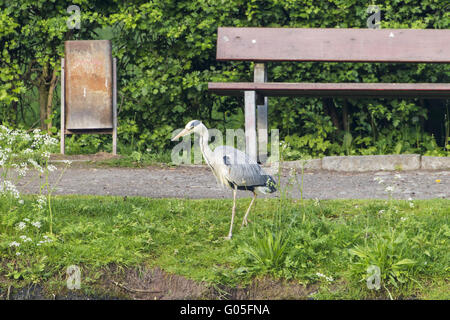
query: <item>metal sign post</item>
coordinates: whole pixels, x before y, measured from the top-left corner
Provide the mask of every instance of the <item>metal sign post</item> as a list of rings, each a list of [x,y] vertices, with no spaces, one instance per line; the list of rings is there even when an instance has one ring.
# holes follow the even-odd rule
[[[83,40],[81,41],[65,41],[65,57],[61,63],[61,153],[65,154],[65,135],[72,134],[112,134],[112,153],[117,154],[117,82],[116,59],[111,56],[111,42],[107,40]]]

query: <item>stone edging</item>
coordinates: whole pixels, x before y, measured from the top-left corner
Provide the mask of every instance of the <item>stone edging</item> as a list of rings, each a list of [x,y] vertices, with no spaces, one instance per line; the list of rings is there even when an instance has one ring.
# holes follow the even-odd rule
[[[381,155],[359,156],[331,156],[320,159],[312,159],[304,161],[304,169],[309,170],[325,170],[345,172],[387,171],[404,170],[417,170],[421,169],[428,170],[450,170],[450,157],[443,157],[423,156],[416,154],[408,154],[406,155]],[[292,169],[291,168],[301,169],[302,161],[285,161],[281,163],[282,168]]]

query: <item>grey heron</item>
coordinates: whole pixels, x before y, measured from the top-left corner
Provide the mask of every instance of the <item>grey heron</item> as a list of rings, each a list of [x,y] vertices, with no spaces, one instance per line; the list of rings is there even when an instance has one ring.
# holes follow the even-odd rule
[[[258,193],[264,193],[262,194],[272,193],[276,191],[274,179],[263,170],[256,161],[252,160],[248,155],[241,151],[230,146],[219,146],[212,151],[208,144],[209,137],[208,130],[204,124],[198,120],[193,120],[188,122],[184,129],[171,140],[174,141],[179,139],[179,138],[192,133],[199,135],[199,140],[200,148],[206,163],[211,169],[218,183],[224,186],[231,188],[233,192],[233,203],[230,230],[225,239],[231,239],[236,207],[236,196],[237,190],[247,190],[253,192],[253,197],[242,221],[242,226],[248,225],[248,215]]]

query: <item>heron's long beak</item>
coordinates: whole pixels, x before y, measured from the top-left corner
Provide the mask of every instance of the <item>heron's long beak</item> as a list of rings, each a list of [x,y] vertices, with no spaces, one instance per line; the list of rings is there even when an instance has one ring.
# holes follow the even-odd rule
[[[180,133],[173,138],[172,137],[171,141],[175,141],[179,139],[179,138],[191,133],[191,130],[185,129],[183,129]]]

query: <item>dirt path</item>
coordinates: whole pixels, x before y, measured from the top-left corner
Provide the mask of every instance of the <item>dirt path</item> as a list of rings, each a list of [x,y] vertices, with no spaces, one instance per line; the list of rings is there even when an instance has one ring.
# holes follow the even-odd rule
[[[119,168],[71,168],[66,171],[54,194],[84,194],[97,195],[140,196],[160,198],[230,198],[231,192],[218,186],[211,171],[206,166],[191,166],[171,168],[150,167],[141,169]],[[348,198],[362,199],[367,198],[387,198],[388,194],[385,190],[388,185],[394,185],[393,197],[400,199],[450,198],[450,171],[415,171],[393,172],[341,173],[326,171],[310,171],[304,173],[303,186],[303,197],[323,199]],[[18,183],[19,190],[24,193],[39,193],[39,184],[37,180],[26,185],[32,174],[30,173]],[[300,178],[298,174],[296,183],[288,192],[292,197],[300,198]],[[286,188],[290,175],[288,170],[284,170],[281,179],[281,187]],[[251,192],[239,192],[239,197],[251,197]],[[58,171],[51,175],[51,181],[55,181]],[[280,196],[278,192],[264,197],[275,197]],[[384,183],[373,181],[376,177],[381,178]]]

